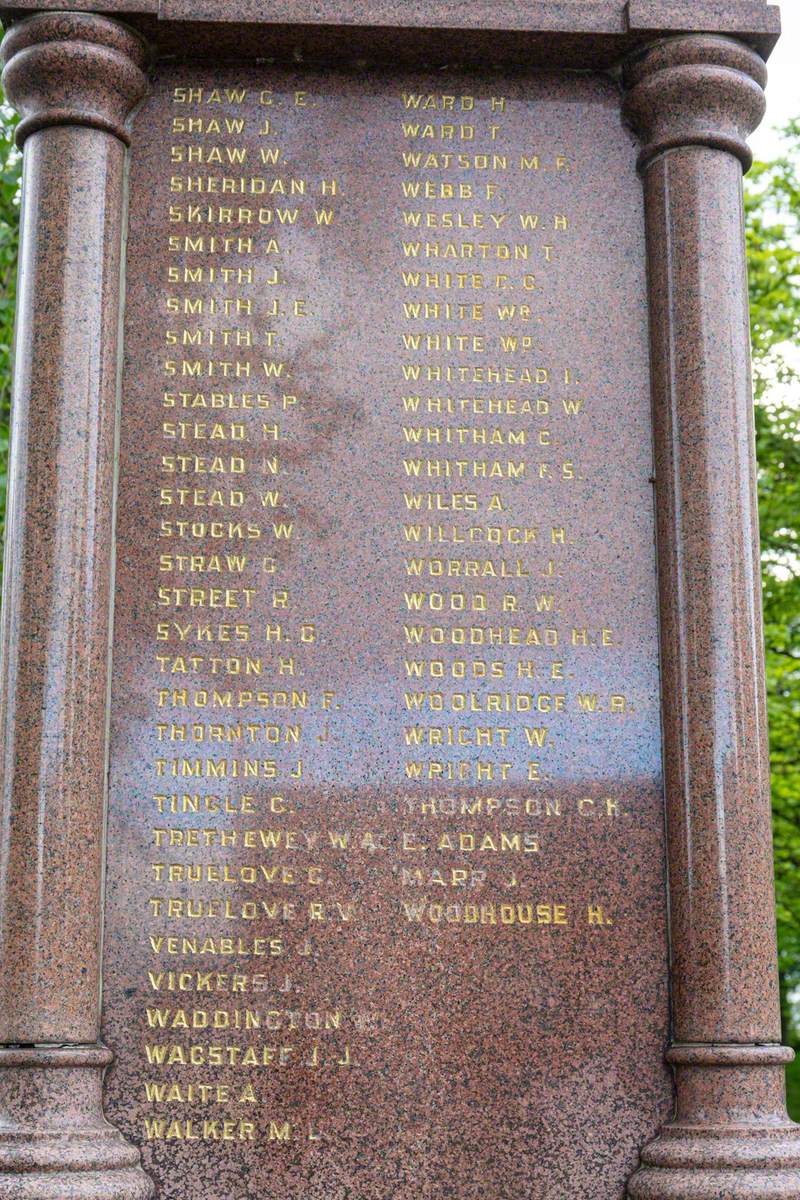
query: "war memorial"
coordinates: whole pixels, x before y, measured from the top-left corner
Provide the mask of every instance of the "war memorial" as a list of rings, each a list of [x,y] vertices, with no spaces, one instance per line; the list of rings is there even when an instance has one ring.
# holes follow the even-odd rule
[[[763,116],[767,58],[779,34],[778,9],[760,0],[113,0],[98,7],[23,0],[4,11],[3,89],[21,115],[24,185],[0,690],[2,825],[0,832],[0,1198],[38,1200],[799,1200],[800,1135],[786,1115],[777,981],[742,194],[748,136]]]

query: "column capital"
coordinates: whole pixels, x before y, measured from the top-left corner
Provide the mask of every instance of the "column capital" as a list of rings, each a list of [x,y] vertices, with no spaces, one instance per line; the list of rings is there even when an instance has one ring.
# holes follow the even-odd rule
[[[89,13],[57,12],[36,14],[9,27],[0,48],[4,94],[21,115],[16,137],[20,147],[30,134],[47,127],[63,125],[89,126],[111,133],[128,145],[130,139],[124,124],[145,93],[147,49],[141,36],[119,22]]]
[[[762,120],[765,110],[766,67],[760,55],[743,43],[731,37],[699,34],[668,38],[650,45],[627,61],[623,68],[623,83],[625,88],[624,115],[644,143],[638,162],[640,171],[645,170],[652,160],[666,151],[692,145],[726,151],[739,159],[745,171],[752,164],[752,154],[745,140]]]

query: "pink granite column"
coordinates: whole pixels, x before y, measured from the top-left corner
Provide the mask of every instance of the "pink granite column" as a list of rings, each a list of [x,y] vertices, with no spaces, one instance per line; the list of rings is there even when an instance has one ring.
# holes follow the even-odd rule
[[[6,555],[2,611],[0,693],[2,824],[0,864],[0,1196],[24,1200],[142,1200],[152,1192],[135,1151],[102,1117],[101,1078],[111,1054],[98,1043],[110,624],[113,557],[115,450],[127,118],[146,90],[145,49],[137,35],[113,21],[83,13],[39,14],[12,26],[3,41],[3,88],[22,116],[17,139],[24,149],[22,225]]]
[[[666,1054],[676,1073],[676,1115],[642,1154],[642,1167],[629,1183],[630,1200],[732,1200],[761,1197],[800,1198],[800,1136],[785,1111],[784,1065],[793,1055],[781,1046],[775,933],[768,756],[760,601],[759,552],[741,172],[751,161],[745,138],[763,116],[766,70],[758,54],[731,38],[695,34],[658,42],[627,64],[625,112],[644,142],[639,164],[644,180],[648,247],[662,664],[662,697],[671,925],[673,1043]]]

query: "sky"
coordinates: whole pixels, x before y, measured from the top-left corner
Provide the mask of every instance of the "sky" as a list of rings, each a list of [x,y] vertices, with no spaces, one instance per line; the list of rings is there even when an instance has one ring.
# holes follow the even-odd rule
[[[748,141],[757,159],[766,160],[777,156],[782,148],[773,127],[783,125],[791,118],[800,116],[800,0],[779,0],[783,29],[782,36],[768,62],[769,80],[767,88],[767,112],[764,122]]]

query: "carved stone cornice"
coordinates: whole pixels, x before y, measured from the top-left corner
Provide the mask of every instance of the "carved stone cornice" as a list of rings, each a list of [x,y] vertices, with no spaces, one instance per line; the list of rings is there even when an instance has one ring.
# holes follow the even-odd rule
[[[117,22],[90,13],[55,12],[37,14],[12,26],[3,40],[0,56],[3,65],[2,84],[7,97],[22,116],[16,134],[20,147],[29,135],[45,127],[63,125],[83,125],[107,131],[129,145],[126,121],[146,92],[147,80],[144,72],[147,56],[145,44],[138,34]]]

